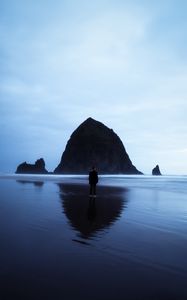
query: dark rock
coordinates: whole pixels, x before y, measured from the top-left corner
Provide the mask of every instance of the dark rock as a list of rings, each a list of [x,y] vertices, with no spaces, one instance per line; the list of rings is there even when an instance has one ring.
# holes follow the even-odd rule
[[[21,164],[17,167],[16,173],[19,174],[19,173],[22,174],[47,174],[48,172],[45,168],[45,162],[43,158],[39,158],[41,159],[36,160],[35,164],[28,164],[25,162]]]
[[[53,173],[62,174],[87,174],[91,166],[93,165],[97,167],[100,174],[142,174],[132,163],[125,149],[121,140],[113,130],[108,128],[103,124],[91,118],[89,118],[81,124],[72,134],[66,146],[64,153],[62,154],[61,161]]]
[[[153,175],[162,175],[160,171],[159,165],[155,165],[157,166],[154,168],[153,167],[152,174]]]

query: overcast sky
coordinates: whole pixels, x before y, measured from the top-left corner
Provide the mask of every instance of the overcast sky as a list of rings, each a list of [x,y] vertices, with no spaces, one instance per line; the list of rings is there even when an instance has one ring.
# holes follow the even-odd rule
[[[14,172],[18,164],[24,161],[32,163],[38,158],[44,157],[47,169],[52,171],[58,164],[68,139],[77,126],[89,117],[95,118],[114,130],[120,137],[134,165],[144,173],[150,174],[153,167],[158,163],[163,174],[187,174],[187,1],[177,0],[90,0],[0,0],[0,7],[0,132],[1,153],[0,158],[0,172]]]

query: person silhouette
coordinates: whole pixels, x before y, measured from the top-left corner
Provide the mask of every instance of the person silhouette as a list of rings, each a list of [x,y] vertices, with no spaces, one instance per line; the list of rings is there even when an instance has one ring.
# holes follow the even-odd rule
[[[95,167],[93,166],[91,171],[89,172],[89,176],[90,192],[90,196],[95,197],[96,197],[96,185],[98,182],[98,174]]]

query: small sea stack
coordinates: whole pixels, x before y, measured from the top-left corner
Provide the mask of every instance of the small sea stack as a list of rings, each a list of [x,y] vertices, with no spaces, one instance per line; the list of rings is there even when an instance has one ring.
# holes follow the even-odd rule
[[[41,159],[36,160],[35,164],[29,164],[26,162],[21,163],[17,168],[16,172],[14,173],[21,174],[48,174],[48,172],[45,168],[45,162],[43,158],[39,158]]]
[[[160,171],[159,165],[155,165],[157,166],[154,168],[153,167],[152,174],[153,175],[159,176],[162,175]]]

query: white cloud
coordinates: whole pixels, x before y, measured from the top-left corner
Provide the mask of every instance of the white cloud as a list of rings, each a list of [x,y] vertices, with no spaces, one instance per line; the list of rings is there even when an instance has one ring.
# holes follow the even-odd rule
[[[10,94],[16,96],[23,96],[30,97],[32,94],[33,98],[35,96],[39,96],[39,95],[43,97],[45,95],[45,91],[44,87],[38,84],[30,85],[29,84],[17,79],[13,80],[2,82],[1,81],[0,88],[0,92],[6,94]]]

